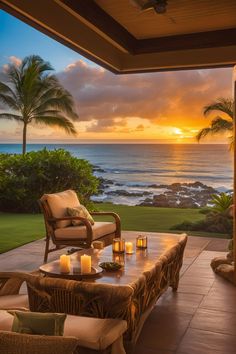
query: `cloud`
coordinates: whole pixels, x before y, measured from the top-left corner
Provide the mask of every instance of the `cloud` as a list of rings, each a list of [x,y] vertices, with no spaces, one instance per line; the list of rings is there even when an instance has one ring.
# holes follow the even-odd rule
[[[132,117],[138,117],[149,120],[153,124],[170,125],[175,124],[183,124],[183,120],[188,121],[190,126],[198,127],[205,124],[202,113],[203,106],[221,96],[229,97],[231,93],[231,69],[217,69],[155,73],[124,75],[117,76],[107,71],[96,66],[91,66],[81,60],[67,66],[65,70],[57,75],[63,85],[71,92],[75,99],[76,104],[80,117],[80,121],[97,121],[92,126],[88,126],[88,131],[96,131],[97,128],[105,131],[110,130],[112,126],[117,126],[117,118],[126,119],[132,119]]]
[[[19,67],[22,62],[22,59],[19,58],[15,56],[10,56],[9,58],[10,64],[12,64],[17,67]],[[7,64],[3,64],[2,68],[1,72],[2,70],[2,73],[6,74],[8,71],[9,67],[9,63],[5,63]]]
[[[22,61],[23,60],[15,56],[10,56],[9,59],[11,63],[12,64],[18,67],[21,65]]]
[[[75,123],[82,136],[96,137],[100,133],[104,133],[104,137],[116,137],[121,138],[130,134],[130,138],[143,138],[174,137],[180,128],[184,136],[193,137],[201,127],[208,125],[209,120],[204,119],[202,111],[204,106],[219,97],[231,97],[231,81],[232,69],[227,68],[223,69],[195,70],[125,75],[115,75],[96,65],[91,65],[82,60],[70,64],[62,71],[57,74],[60,81],[73,95],[79,115],[79,123]],[[67,136],[63,131],[47,127],[46,131],[47,137],[53,136],[54,132],[63,139]],[[43,130],[34,125],[29,132],[31,137],[43,137]],[[12,55],[8,60],[18,66],[22,60]],[[0,80],[6,81],[5,66],[0,71]]]

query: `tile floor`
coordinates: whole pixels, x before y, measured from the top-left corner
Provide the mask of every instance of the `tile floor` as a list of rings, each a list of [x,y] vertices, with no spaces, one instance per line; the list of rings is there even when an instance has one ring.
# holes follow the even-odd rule
[[[170,289],[161,297],[145,323],[136,346],[134,354],[236,354],[236,287],[215,275],[210,268],[210,260],[217,256],[224,256],[228,240],[194,237],[189,237],[186,249],[179,288],[177,293],[173,293]],[[0,271],[22,270],[27,271],[35,270],[42,262],[43,257],[44,241],[39,240],[0,255]],[[49,260],[56,259],[60,253],[65,252],[61,250],[50,255]],[[137,234],[137,232],[125,232],[123,236],[127,239]],[[156,237],[164,237],[164,234],[151,234]]]

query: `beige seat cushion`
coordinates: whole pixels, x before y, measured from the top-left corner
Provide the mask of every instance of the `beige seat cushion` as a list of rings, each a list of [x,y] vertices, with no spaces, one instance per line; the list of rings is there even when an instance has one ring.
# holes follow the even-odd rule
[[[27,308],[29,308],[28,297],[28,295],[19,294],[15,295],[8,295],[0,296],[0,309],[14,309],[19,310]]]
[[[59,193],[49,194],[45,194],[42,198],[46,199],[51,210],[53,217],[58,218],[68,216],[67,212],[67,208],[74,208],[80,205],[76,192],[72,190],[67,190]],[[70,219],[69,221],[59,221],[57,222],[57,226],[58,228],[62,228],[67,226],[71,224],[71,223]]]
[[[10,314],[5,310],[0,310],[0,331],[11,331],[12,326],[13,322],[13,316]]]
[[[80,238],[85,239],[87,236],[87,231],[85,226],[69,226],[65,228],[60,228],[55,230],[55,235],[57,239],[75,239]],[[95,240],[101,237],[109,234],[115,232],[116,228],[116,224],[111,222],[94,222],[96,223],[92,226],[93,232],[93,240]]]
[[[116,319],[102,319],[96,318],[67,315],[64,328],[64,336],[72,336],[77,338],[80,346],[98,350],[101,350],[106,348],[116,341],[119,338],[123,335],[127,328],[127,322],[122,320]]]
[[[89,348],[97,350],[101,350],[106,348],[119,339],[127,329],[127,322],[122,320],[116,319],[102,319],[69,315],[67,315],[64,327],[64,336],[76,337],[78,341],[78,345]],[[11,331],[13,320],[13,316],[7,313],[8,312],[0,309],[0,330],[7,331]]]

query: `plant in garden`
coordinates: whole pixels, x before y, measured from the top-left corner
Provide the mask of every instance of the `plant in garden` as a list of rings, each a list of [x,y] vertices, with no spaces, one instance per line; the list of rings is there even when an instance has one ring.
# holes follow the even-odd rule
[[[233,196],[229,194],[223,193],[222,193],[218,195],[217,194],[213,194],[211,203],[213,204],[211,208],[212,211],[218,213],[227,213],[229,209],[233,203]]]
[[[98,180],[93,174],[92,166],[88,161],[74,157],[67,151],[60,149],[50,151],[44,149],[39,151],[26,153],[25,155],[15,154],[0,154],[0,211],[28,212],[39,212],[37,201],[44,193],[53,193],[62,191],[68,189],[73,189],[77,192],[82,204],[89,206],[90,202],[90,197],[97,192],[98,184]]]

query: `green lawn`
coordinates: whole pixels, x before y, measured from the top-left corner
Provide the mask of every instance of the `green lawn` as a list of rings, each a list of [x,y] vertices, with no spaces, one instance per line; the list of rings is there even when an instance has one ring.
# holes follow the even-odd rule
[[[140,207],[134,207],[118,205],[114,205],[107,203],[97,204],[96,206],[98,210],[117,212],[121,218],[123,230],[129,230],[151,232],[175,232],[174,230],[170,230],[171,226],[175,225],[184,221],[184,220],[193,221],[197,221],[204,218],[203,214],[199,213],[199,209],[188,209],[166,208]],[[45,236],[44,224],[42,214],[20,214],[0,213],[0,253],[1,253]],[[214,237],[223,237],[228,238],[228,235],[206,233],[202,232],[191,232],[191,235],[207,236]]]

